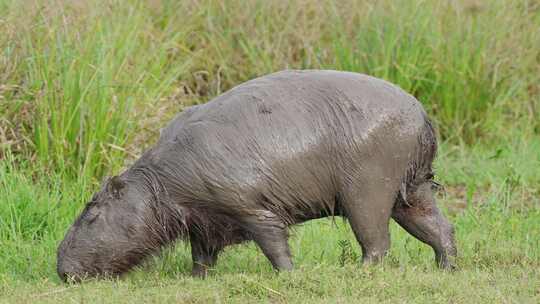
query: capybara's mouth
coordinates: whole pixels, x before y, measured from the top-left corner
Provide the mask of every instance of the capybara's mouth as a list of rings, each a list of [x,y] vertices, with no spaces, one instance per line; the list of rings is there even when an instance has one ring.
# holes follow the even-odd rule
[[[62,281],[69,284],[77,284],[82,282],[87,281],[98,279],[112,279],[120,277],[120,274],[116,273],[111,273],[105,272],[101,273],[83,272],[57,272]]]

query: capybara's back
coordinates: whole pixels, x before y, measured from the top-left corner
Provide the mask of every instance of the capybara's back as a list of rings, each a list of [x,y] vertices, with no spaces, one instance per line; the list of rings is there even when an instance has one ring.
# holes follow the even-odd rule
[[[167,224],[181,222],[160,244],[179,237],[188,237],[192,245],[195,274],[202,274],[215,263],[218,254],[225,246],[247,240],[254,240],[277,269],[290,269],[292,265],[287,240],[287,227],[306,220],[328,216],[347,216],[363,251],[363,261],[379,260],[389,248],[388,221],[392,217],[410,233],[434,248],[439,266],[452,267],[448,256],[455,256],[452,227],[441,215],[435,204],[432,192],[432,162],[436,152],[436,140],[432,126],[421,105],[415,98],[388,82],[357,73],[313,70],[309,71],[284,71],[261,77],[242,84],[205,104],[189,108],[174,119],[162,132],[158,143],[148,151],[129,169],[119,177],[127,185],[132,181],[143,180],[157,205],[166,205],[168,215],[160,215]]]

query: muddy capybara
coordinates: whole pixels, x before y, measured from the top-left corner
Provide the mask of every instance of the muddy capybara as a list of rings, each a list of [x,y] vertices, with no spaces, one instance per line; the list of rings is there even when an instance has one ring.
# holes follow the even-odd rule
[[[282,71],[246,82],[202,105],[192,107],[179,114],[162,132],[157,144],[144,153],[129,169],[105,182],[102,188],[86,206],[59,246],[57,270],[61,279],[117,275],[122,274],[165,245],[180,239],[190,240],[194,275],[202,276],[214,265],[220,252],[228,245],[253,240],[277,270],[288,270],[293,267],[288,242],[288,226],[312,219],[330,216],[342,216],[347,218],[361,247],[364,262],[379,261],[390,247],[389,222],[391,217],[411,234],[434,249],[437,265],[451,269],[456,252],[452,225],[443,217],[434,200],[432,163],[437,149],[436,139],[432,125],[421,105],[415,98],[388,82],[361,74],[335,71],[310,70],[306,71]]]

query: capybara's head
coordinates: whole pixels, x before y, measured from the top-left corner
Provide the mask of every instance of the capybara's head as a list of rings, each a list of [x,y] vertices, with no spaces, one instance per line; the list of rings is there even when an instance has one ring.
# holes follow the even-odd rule
[[[143,179],[132,179],[117,176],[106,181],[99,192],[95,194],[71,227],[58,248],[57,261],[57,270],[61,279],[65,281],[70,280],[79,281],[85,278],[111,276],[117,276],[127,271],[163,245],[169,242],[180,234],[182,220],[177,210],[172,210],[170,205],[160,200],[156,185]]]

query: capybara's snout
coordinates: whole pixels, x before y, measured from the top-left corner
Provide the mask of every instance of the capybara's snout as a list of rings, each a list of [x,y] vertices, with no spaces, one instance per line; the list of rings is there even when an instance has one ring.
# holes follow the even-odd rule
[[[58,248],[57,255],[57,272],[61,280],[65,282],[80,282],[84,278],[88,276],[88,273],[83,264],[77,259],[73,258],[73,254],[74,247],[72,246],[73,242],[73,237],[72,233],[68,233],[66,237],[61,243]]]
[[[65,282],[79,282],[85,277],[85,273],[81,264],[69,258],[59,257],[57,263],[57,272],[61,280]]]

